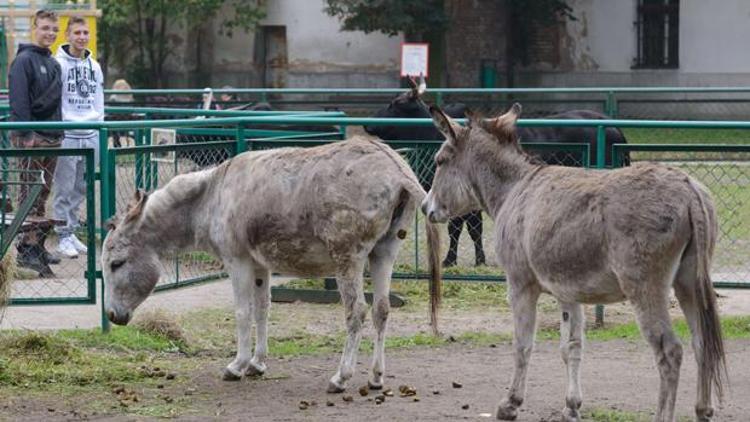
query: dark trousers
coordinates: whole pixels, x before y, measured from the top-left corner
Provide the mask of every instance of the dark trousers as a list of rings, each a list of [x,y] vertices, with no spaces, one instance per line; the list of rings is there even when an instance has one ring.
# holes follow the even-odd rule
[[[18,159],[17,164],[19,170],[43,170],[44,178],[44,184],[40,193],[33,203],[29,215],[37,217],[44,217],[46,213],[45,210],[45,205],[51,191],[52,185],[52,179],[56,165],[56,157],[42,156],[36,157],[22,157]],[[11,141],[14,147],[19,148],[54,148],[60,146],[60,140],[51,139],[33,132],[32,136],[24,137],[12,136]],[[46,237],[47,233],[40,230],[31,230],[22,234],[19,239],[19,244],[26,245],[32,245],[43,244]],[[19,186],[18,199],[19,206],[26,199],[29,193],[29,185],[24,184]],[[25,182],[30,182],[38,180],[36,176],[27,172],[19,174],[20,181]]]

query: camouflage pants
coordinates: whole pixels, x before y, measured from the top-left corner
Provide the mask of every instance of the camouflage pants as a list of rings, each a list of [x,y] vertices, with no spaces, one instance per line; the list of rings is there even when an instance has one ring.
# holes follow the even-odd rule
[[[45,205],[51,191],[52,185],[52,177],[54,173],[56,165],[56,157],[44,156],[36,157],[22,157],[18,159],[17,164],[19,170],[42,170],[44,175],[44,184],[40,193],[32,205],[29,215],[39,217],[45,217]],[[55,148],[60,146],[60,141],[55,139],[51,139],[33,132],[31,136],[25,137],[11,136],[12,145],[16,148]],[[43,233],[37,230],[32,230],[21,234],[19,241],[20,244],[31,245],[43,243],[47,233]],[[29,192],[29,185],[21,185],[19,188],[17,204],[21,204],[27,197]],[[33,174],[26,172],[19,175],[20,182],[31,182],[36,180]]]

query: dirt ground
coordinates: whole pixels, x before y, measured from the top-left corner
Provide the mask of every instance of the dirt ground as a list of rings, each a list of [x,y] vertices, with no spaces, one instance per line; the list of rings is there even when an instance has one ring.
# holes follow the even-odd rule
[[[339,358],[338,352],[323,356],[286,359],[271,356],[266,378],[227,382],[221,381],[221,370],[233,357],[234,349],[228,340],[225,357],[204,358],[176,373],[178,382],[165,382],[163,389],[139,386],[137,394],[152,401],[157,398],[180,405],[177,420],[266,421],[335,421],[385,420],[408,421],[459,420],[493,420],[496,405],[506,390],[512,373],[512,349],[507,342],[485,347],[456,344],[435,348],[425,347],[387,351],[386,386],[396,393],[380,405],[374,403],[374,392],[363,398],[357,390],[366,383],[371,356],[360,352],[357,370],[348,390],[354,401],[345,402],[342,395],[325,394],[328,377],[334,374]],[[583,412],[616,410],[641,413],[647,421],[656,403],[658,377],[650,349],[641,339],[632,341],[587,342],[582,370]],[[0,389],[0,421],[33,420],[57,421],[82,419],[127,421],[154,420],[148,416],[124,415],[114,394],[107,391],[96,397],[83,396],[68,398],[32,394],[8,398]],[[539,341],[530,366],[527,397],[518,421],[556,421],[564,402],[565,371],[556,342]],[[344,323],[341,305],[273,304],[269,330],[271,337],[298,332],[329,335],[342,331]],[[2,326],[10,328],[46,329],[94,326],[98,324],[98,306],[14,307],[9,308]],[[229,316],[232,302],[230,282],[223,281],[152,295],[138,312],[159,308],[178,314],[205,308],[225,308]],[[750,359],[750,340],[727,341],[731,387],[723,405],[717,409],[716,421],[745,421],[750,413]],[[471,332],[508,333],[513,325],[509,314],[485,308],[468,310],[445,309],[441,316],[441,329],[445,335]],[[679,421],[692,420],[696,378],[693,354],[686,342],[678,400]],[[407,336],[429,331],[426,309],[392,309],[388,336]],[[750,315],[750,291],[722,290],[720,304],[723,315]],[[540,328],[551,328],[558,324],[555,303],[543,302],[540,306]],[[607,306],[607,320],[611,323],[633,321],[627,305]],[[401,384],[415,387],[419,401],[411,397],[399,397],[398,388]],[[96,414],[89,410],[92,401],[103,402]],[[364,336],[371,337],[372,327],[368,316]],[[300,409],[301,400],[310,403],[306,410]],[[452,388],[452,382],[462,383],[462,388]],[[587,320],[593,318],[589,307]],[[674,316],[681,315],[675,307]]]
[[[222,382],[219,373],[226,361],[214,361],[194,373],[177,374],[190,380],[178,387],[138,392],[145,395],[156,394],[184,401],[185,414],[176,419],[186,421],[218,420],[227,421],[381,421],[494,420],[495,405],[506,390],[512,372],[512,350],[508,344],[480,348],[456,344],[447,347],[396,351],[388,354],[386,388],[393,388],[395,395],[376,405],[374,392],[363,398],[357,391],[367,380],[366,367],[370,357],[361,355],[359,368],[347,393],[354,399],[346,403],[341,395],[325,394],[326,381],[337,365],[338,356],[310,357],[286,360],[270,359],[267,379],[247,379],[237,382]],[[617,410],[642,413],[647,419],[655,405],[658,381],[650,351],[642,342],[610,341],[588,344],[582,371],[582,383],[584,394],[583,411],[602,410]],[[555,342],[542,342],[537,345],[529,373],[527,398],[519,415],[518,421],[556,421],[564,401],[565,373]],[[77,410],[86,397],[62,401],[50,399],[7,401],[0,419],[24,421],[37,420],[57,421],[77,419],[131,421],[150,419],[146,417],[97,414],[80,414]],[[716,412],[715,421],[744,421],[750,413],[750,366],[743,364],[750,356],[750,340],[728,342],[728,358],[732,384],[730,394]],[[689,350],[685,355],[677,406],[678,420],[691,420],[695,387],[695,367]],[[399,397],[399,385],[415,387],[419,401],[411,397]],[[311,404],[305,409],[299,409],[302,400]],[[461,383],[462,388],[453,388],[453,382]]]

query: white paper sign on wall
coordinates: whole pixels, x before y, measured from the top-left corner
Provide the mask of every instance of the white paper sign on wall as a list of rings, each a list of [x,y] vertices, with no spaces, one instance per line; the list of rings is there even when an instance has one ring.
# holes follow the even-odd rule
[[[412,76],[418,76],[423,75],[426,79],[428,76],[428,70],[429,44],[425,43],[401,43],[401,77]]]

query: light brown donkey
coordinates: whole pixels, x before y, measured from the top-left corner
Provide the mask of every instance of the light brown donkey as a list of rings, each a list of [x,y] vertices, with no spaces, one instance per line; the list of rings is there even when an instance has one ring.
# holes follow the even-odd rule
[[[105,284],[105,306],[110,320],[118,324],[127,324],[136,308],[151,292],[159,279],[159,257],[173,252],[198,248],[211,251],[222,259],[232,280],[237,327],[237,356],[224,370],[224,379],[235,380],[246,374],[258,374],[266,371],[267,341],[267,324],[270,302],[270,276],[272,269],[285,274],[310,277],[336,275],[346,316],[347,338],[338,370],[329,383],[328,392],[342,392],[354,372],[367,307],[363,290],[363,272],[368,261],[374,291],[372,312],[375,335],[370,388],[379,388],[383,386],[385,329],[389,311],[388,295],[393,266],[407,230],[412,226],[417,207],[426,194],[406,162],[388,146],[372,140],[351,139],[346,141],[312,148],[285,148],[242,154],[214,168],[176,177],[164,187],[147,196],[139,193],[125,216],[113,224],[103,244],[102,268]],[[431,270],[432,323],[435,328],[440,275],[438,232],[434,225],[427,224]],[[256,324],[255,351],[250,354],[251,314]]]
[[[431,109],[433,120],[447,139],[435,157],[437,168],[430,192],[421,207],[431,222],[440,222],[480,207],[495,218],[497,255],[507,274],[514,322],[515,370],[507,397],[499,405],[497,419],[514,420],[524,399],[527,369],[534,342],[537,298],[543,291],[559,299],[561,310],[561,353],[567,367],[568,381],[563,420],[579,421],[582,398],[579,380],[584,331],[583,303],[610,303],[627,299],[633,305],[641,332],[654,351],[660,377],[659,397],[654,421],[672,422],[683,348],[674,333],[668,312],[670,291],[673,287],[692,333],[692,343],[698,365],[697,420],[708,421],[712,415],[712,384],[720,397],[726,372],[724,350],[714,291],[708,274],[717,234],[717,219],[710,195],[702,185],[680,170],[650,163],[611,171],[599,171],[537,164],[523,152],[517,140],[515,124],[522,108],[516,103],[509,112],[495,119],[470,118],[468,128],[458,125],[438,109]]]

